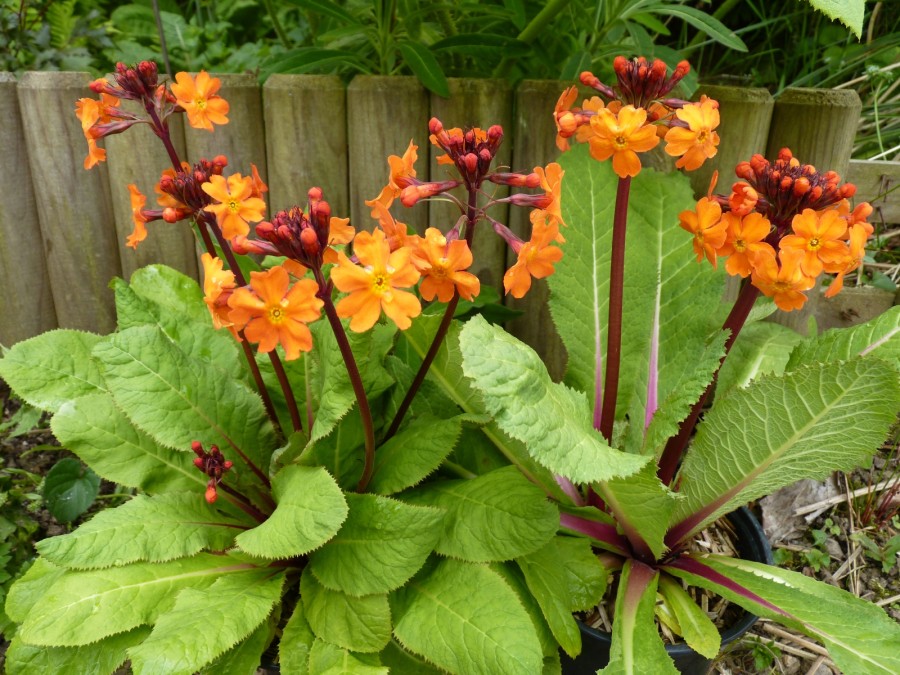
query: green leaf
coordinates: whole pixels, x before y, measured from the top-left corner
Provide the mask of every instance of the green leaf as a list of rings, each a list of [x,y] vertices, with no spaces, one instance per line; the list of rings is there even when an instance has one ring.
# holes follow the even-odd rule
[[[100,361],[115,402],[137,426],[163,445],[188,451],[193,441],[199,441],[206,447],[216,443],[227,457],[242,466],[234,448],[238,448],[259,467],[267,467],[275,442],[274,433],[259,396],[241,383],[223,376],[220,370],[208,363],[190,357],[172,344],[158,328],[140,326],[117,333],[94,350],[94,356]]]
[[[377,594],[355,597],[338,591],[330,590],[321,585],[308,568],[301,574],[300,591],[307,621],[316,636],[333,644],[356,652],[380,652],[391,639],[391,613],[386,594]],[[312,669],[312,657],[310,667],[311,672],[319,672]]]
[[[687,396],[686,382],[692,391],[698,387],[698,357],[703,354],[703,377],[714,352],[710,337],[717,333],[724,270],[697,263],[690,237],[679,225],[678,213],[697,205],[687,178],[679,174],[664,174],[647,169],[631,180],[627,227],[623,295],[623,329],[617,419],[627,416],[638,432],[645,428],[654,412],[653,398],[669,407],[647,448],[653,450],[677,417],[679,421],[686,403],[667,399],[680,396],[697,400]],[[589,408],[593,410],[605,365],[612,227],[618,178],[608,162],[596,162],[584,146],[575,147],[558,160],[565,170],[562,200],[567,224],[565,254],[549,280],[551,314],[568,352],[567,382],[588,395]],[[655,347],[657,368],[650,366]],[[642,446],[632,441],[630,451]]]
[[[204,589],[226,575],[243,574],[258,569],[251,565],[239,563],[228,557],[204,553],[190,558],[161,563],[143,563],[84,572],[68,571],[54,581],[22,623],[18,635],[29,644],[51,646],[76,646],[89,644],[109,636],[133,629],[143,624],[154,624],[159,615],[171,608],[179,591],[186,588]]]
[[[388,669],[368,662],[364,660],[365,655],[354,654],[333,644],[317,638],[312,647],[309,660],[309,672],[324,675],[388,675]]]
[[[558,654],[560,646],[549,626],[542,612],[540,605],[526,584],[525,577],[521,570],[512,562],[505,563],[494,563],[490,565],[490,569],[499,575],[503,580],[513,591],[528,615],[541,645],[542,655],[546,657],[551,654]]]
[[[205,502],[200,492],[183,494],[177,493],[149,497],[138,495],[120,507],[102,511],[72,533],[43,540],[36,544],[39,553],[51,562],[72,569],[95,569],[139,561],[160,562],[193,555],[203,550],[222,551],[232,545],[236,534],[249,528],[246,524],[224,514]]]
[[[832,329],[799,344],[791,354],[786,369],[790,371],[807,364],[851,359],[856,356],[873,356],[895,365],[900,362],[900,306],[895,306],[866,323],[846,329]]]
[[[486,406],[502,430],[525,443],[531,456],[551,471],[579,483],[608,480],[613,477],[631,475],[647,462],[647,458],[623,453],[610,448],[591,424],[592,416],[585,396],[560,383],[553,383],[543,363],[534,351],[498,327],[492,326],[478,316],[466,323],[460,337],[464,371],[484,397]]]
[[[90,333],[61,329],[44,333],[36,337],[19,342],[9,349],[0,361],[0,375],[17,395],[29,404],[46,411],[55,412],[67,401],[86,394],[107,391],[98,366],[91,357],[92,349],[107,338]]]
[[[60,460],[50,469],[43,483],[43,497],[48,509],[55,519],[62,522],[72,522],[89,508],[99,492],[100,477],[75,458],[65,458]]]
[[[316,638],[306,619],[302,601],[298,602],[282,633],[279,645],[279,658],[282,675],[309,675],[309,663],[310,651]]]
[[[438,51],[445,50],[466,53],[473,48],[479,49],[489,48],[501,51],[505,56],[520,56],[528,54],[531,50],[530,45],[515,38],[503,35],[478,32],[479,33],[462,33],[446,37],[434,43],[430,47],[431,51]]]
[[[116,406],[108,393],[83,396],[63,405],[51,420],[51,429],[62,445],[75,454],[106,480],[151,493],[166,491],[175,492],[193,490],[202,495],[208,478],[192,464],[192,453],[178,452],[162,446],[136,428]]]
[[[626,478],[619,478],[594,486],[598,493],[606,503],[619,524],[628,532],[633,532],[646,544],[655,559],[659,559],[667,548],[664,541],[669,520],[677,503],[678,495],[667,488],[656,475],[657,467],[652,462],[639,472]]]
[[[580,631],[571,611],[596,605],[606,588],[607,572],[593,553],[589,541],[585,539],[557,536],[541,549],[529,555],[518,558],[516,562],[522,571],[528,588],[537,600],[555,638],[566,652],[574,658],[581,650]]]
[[[315,47],[302,47],[287,52],[274,55],[263,62],[262,67],[263,76],[267,76],[276,73],[300,74],[312,72],[321,69],[328,69],[338,66],[357,66],[361,65],[358,54],[353,52]]]
[[[444,98],[449,98],[450,94],[446,77],[437,60],[428,48],[424,44],[407,41],[398,41],[397,46],[405,63],[427,89]]]
[[[714,659],[718,654],[721,648],[721,637],[715,625],[707,615],[682,586],[667,575],[660,575],[659,582],[659,590],[665,600],[666,605],[674,614],[680,626],[681,634],[685,641],[691,648],[710,659]]]
[[[348,24],[352,25],[359,24],[359,20],[352,14],[341,6],[328,0],[286,0],[291,4],[308,10],[311,14],[329,16],[342,24]]]
[[[134,271],[128,284],[120,280],[113,285],[116,293],[117,318],[120,330],[139,325],[156,325],[187,354],[195,358],[215,364],[231,377],[239,377],[244,370],[243,359],[235,340],[228,331],[216,330],[213,326],[199,286],[193,279],[165,265],[150,265]]]
[[[686,498],[678,503],[671,523],[678,523],[670,534],[673,544],[737,507],[803,478],[823,479],[834,471],[851,469],[866,463],[886,436],[900,407],[900,383],[894,370],[876,358],[858,358],[850,361],[807,366],[780,377],[763,375],[745,389],[733,389],[716,403],[699,428],[679,475],[680,493]]]
[[[710,555],[699,558],[698,562],[719,574],[726,583],[718,583],[704,575],[693,574],[677,569],[666,570],[694,585],[709,589],[762,617],[770,619],[811,637],[824,645],[840,671],[857,675],[891,675],[900,671],[900,625],[887,616],[882,609],[834,586],[807,577],[802,574],[759,563],[733,558]],[[766,605],[748,598],[746,593],[733,590],[736,583],[766,601]]]
[[[650,673],[657,675],[674,675],[678,673],[671,659],[666,652],[654,620],[658,573],[653,569],[634,560],[628,560],[623,569],[616,600],[609,665],[599,671],[597,675],[642,675]]]
[[[470,381],[463,373],[459,339],[460,333],[460,323],[453,321],[428,371],[427,379],[433,382],[466,413],[481,414],[485,413],[485,406],[480,393],[473,388]],[[494,421],[482,427],[482,431],[494,446],[531,481],[542,488],[547,493],[565,502],[566,498],[550,472],[534,460],[521,442],[510,438],[500,430]],[[403,340],[397,347],[406,347],[411,354],[410,365],[416,369],[430,346],[440,321],[440,316],[419,316],[408,330],[400,332]],[[415,356],[420,362],[415,362]]]
[[[865,8],[865,0],[808,0],[813,7],[833,20],[838,20],[851,30],[856,37],[861,40],[863,27]]]
[[[365,433],[358,408],[354,408],[348,414],[341,418],[327,436],[313,440],[300,450],[299,445],[302,439],[299,434],[292,438],[292,445],[278,458],[281,464],[292,462],[306,466],[321,466],[328,470],[343,489],[352,491],[358,483],[363,473],[365,460]]]
[[[714,40],[731,49],[741,52],[747,52],[747,46],[736,33],[732,31],[714,17],[700,10],[690,6],[684,5],[659,4],[646,7],[646,11],[659,15],[676,16],[704,33]]]
[[[278,612],[273,612],[250,636],[227,651],[204,668],[200,670],[199,675],[218,675],[225,673],[232,675],[255,675],[262,664],[261,660],[264,653],[274,637],[278,622]]]
[[[209,587],[200,589],[186,588],[178,594],[173,609],[160,615],[150,636],[140,645],[129,650],[129,656],[136,671],[166,673],[170,675],[190,675],[217,658],[253,633],[266,619],[281,596],[285,575],[283,571],[261,568],[238,575],[221,577]]]
[[[6,598],[5,611],[11,620],[17,623],[22,623],[52,585],[65,574],[65,570],[52,564],[44,558],[37,558],[28,570],[11,585]]]
[[[355,596],[386,593],[397,588],[410,579],[424,564],[440,535],[440,525],[443,515],[440,510],[413,506],[396,500],[374,495],[349,494],[345,495],[349,508],[349,516],[335,537],[323,547],[310,555],[309,568],[324,587]]]
[[[529,617],[510,588],[497,573],[484,566],[445,559],[437,562],[391,596],[391,607],[395,617],[394,634],[407,650],[423,656],[441,668],[454,673],[535,673],[541,671],[542,657],[541,646]]]
[[[236,539],[237,546],[250,555],[274,559],[289,558],[305,554],[321,546],[336,534],[347,516],[348,508],[341,490],[325,469],[299,466],[288,466],[276,475],[272,485],[277,507],[266,521],[254,529],[241,533]]]
[[[5,672],[9,675],[33,675],[41,673],[77,673],[81,675],[108,675],[123,665],[127,658],[126,650],[144,640],[151,630],[147,627],[139,627],[130,631],[111,636],[91,645],[72,647],[57,647],[35,646],[23,643],[19,637],[12,638],[5,655]]]
[[[422,658],[405,650],[393,639],[380,654],[381,661],[388,668],[391,675],[444,675],[445,671],[438,669]]]
[[[439,467],[441,463],[452,451],[460,436],[462,428],[461,418],[458,416],[450,419],[443,420],[427,417],[421,417],[414,420],[395,436],[379,447],[375,457],[374,472],[368,488],[375,493],[389,495],[416,485]]]
[[[723,365],[717,377],[716,392],[721,396],[734,386],[745,387],[758,376],[773,373],[778,375],[784,372],[793,348],[804,339],[792,329],[770,322],[760,321],[745,325]]]
[[[435,549],[440,554],[474,562],[504,561],[534,552],[548,542],[559,526],[559,513],[540,489],[521,475],[515,467],[505,467],[471,480],[436,481],[404,496],[405,500],[416,504],[440,507],[446,511],[440,536]]]

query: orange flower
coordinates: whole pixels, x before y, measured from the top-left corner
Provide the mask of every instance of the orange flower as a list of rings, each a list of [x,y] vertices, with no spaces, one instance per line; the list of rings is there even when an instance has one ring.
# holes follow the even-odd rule
[[[870,234],[867,229],[868,223],[861,222],[850,225],[849,232],[849,250],[847,258],[843,261],[844,265],[826,291],[825,296],[829,298],[834,296],[843,288],[844,275],[856,269],[861,265],[865,255],[865,244]]]
[[[547,213],[554,222],[566,226],[562,218],[560,201],[561,197],[561,181],[565,173],[562,169],[560,165],[554,162],[547,165],[546,169],[539,167],[535,167],[534,171],[538,176],[540,180],[540,186],[545,192],[545,203],[538,204],[539,208],[547,212]]]
[[[126,246],[136,249],[139,242],[145,240],[148,234],[145,225],[148,219],[143,215],[142,210],[146,204],[146,198],[138,189],[134,183],[127,186],[130,193],[130,204],[134,226],[133,232],[127,237]]]
[[[763,241],[769,234],[771,230],[771,223],[761,214],[754,212],[742,217],[730,212],[722,215],[722,222],[726,224],[726,236],[725,243],[717,250],[717,255],[728,258],[726,262],[726,271],[733,276],[740,275],[743,279],[750,275],[754,258],[759,252],[768,252],[775,256],[775,251],[771,245]]]
[[[688,124],[688,128],[677,126],[671,127],[665,135],[666,144],[665,151],[669,155],[679,157],[675,166],[690,171],[698,168],[709,158],[715,156],[720,137],[714,130],[719,124],[718,102],[703,95],[700,102],[696,104],[688,104],[674,112],[678,119]]]
[[[705,256],[713,266],[717,267],[717,252],[725,243],[727,232],[727,223],[722,220],[721,206],[716,202],[705,197],[699,200],[695,211],[688,210],[682,211],[679,215],[680,226],[694,235],[693,246],[699,263]]]
[[[210,175],[210,181],[201,185],[204,192],[220,203],[206,206],[204,210],[215,213],[219,225],[225,238],[230,239],[239,235],[246,235],[249,231],[248,221],[261,221],[265,216],[265,203],[261,198],[251,196],[254,188],[252,178],[235,174],[226,178],[220,175]]]
[[[402,156],[390,155],[388,161],[390,168],[390,178],[389,182],[375,199],[365,201],[366,205],[372,207],[371,217],[375,218],[379,217],[374,204],[382,204],[386,209],[390,207],[393,201],[398,197],[404,188],[414,183],[411,179],[415,179],[416,173],[414,164],[417,159],[417,147],[411,140],[407,149]]]
[[[337,251],[332,247],[336,245],[344,245],[349,243],[353,240],[355,233],[355,229],[349,225],[349,218],[345,218],[331,217],[329,223],[329,229],[328,246],[323,253],[323,263],[334,263],[338,262]]]
[[[338,253],[338,266],[332,269],[331,278],[337,288],[349,295],[340,300],[337,306],[338,316],[351,318],[350,329],[356,332],[362,332],[372,327],[378,319],[382,311],[403,330],[411,326],[411,318],[420,315],[421,305],[414,294],[399,289],[411,287],[418,281],[420,275],[410,260],[410,249],[402,248],[392,253],[383,231],[376,229],[374,233],[360,232],[354,240],[354,251],[361,265],[353,264],[342,251]]]
[[[837,207],[839,215],[847,220],[848,227],[857,224],[861,224],[866,231],[867,237],[874,233],[874,227],[867,222],[867,218],[873,213],[873,207],[867,202],[862,202],[855,207],[851,212],[849,200],[844,199],[839,202]]]
[[[768,297],[773,297],[776,305],[785,312],[802,308],[807,298],[804,292],[815,286],[815,278],[804,274],[801,265],[803,252],[796,249],[782,249],[779,253],[780,267],[774,255],[766,251],[760,252],[756,257],[752,274],[752,283]]]
[[[560,96],[556,104],[554,111],[554,119],[558,133],[556,137],[556,144],[559,149],[564,152],[568,150],[570,146],[568,139],[575,133],[579,126],[579,120],[575,113],[571,111],[572,105],[578,96],[577,87],[571,86],[564,91]]]
[[[518,254],[517,262],[504,273],[504,287],[507,294],[511,294],[516,298],[521,298],[527,293],[531,286],[531,278],[542,279],[554,273],[554,265],[563,257],[563,251],[559,248],[550,244],[557,239],[559,232],[559,225],[552,220],[542,223],[533,219],[531,238],[529,242],[512,245]]]
[[[839,264],[848,254],[847,245],[842,241],[847,231],[847,222],[833,209],[821,212],[805,208],[802,213],[795,215],[791,224],[795,234],[782,237],[780,244],[780,249],[793,248],[803,253],[801,264],[804,274],[816,278],[828,265]]]
[[[733,184],[731,194],[728,201],[732,212],[736,215],[741,216],[749,214],[757,205],[759,198],[758,192],[753,187],[746,183],[740,181]]]
[[[395,251],[408,245],[409,236],[407,225],[401,222],[396,220],[387,208],[377,203],[373,205],[373,213],[377,213],[377,217],[379,221],[379,225],[385,234],[391,252]]]
[[[446,237],[436,228],[427,228],[424,239],[419,239],[417,247],[412,250],[412,262],[423,276],[419,291],[425,300],[430,301],[437,297],[439,301],[445,303],[450,301],[456,290],[465,300],[472,301],[480,290],[480,282],[476,276],[466,271],[472,264],[473,257],[465,239],[457,239],[448,243]]]
[[[251,197],[262,198],[263,194],[269,190],[267,185],[262,180],[259,174],[257,166],[251,163],[251,187],[252,185]]]
[[[188,73],[182,72],[176,73],[176,83],[171,84],[171,90],[177,100],[178,105],[184,109],[188,116],[189,124],[193,127],[213,131],[213,124],[227,124],[229,120],[226,116],[229,110],[229,105],[226,100],[216,94],[222,84],[219,78],[212,78],[202,69],[195,79]]]
[[[606,108],[599,110],[597,115],[593,116],[590,123],[594,133],[589,142],[591,155],[601,162],[611,157],[613,158],[613,169],[620,178],[632,177],[640,173],[641,165],[637,153],[650,150],[658,144],[659,139],[653,126],[644,126],[647,116],[646,110],[628,105],[621,108],[617,115]]]
[[[212,256],[208,253],[203,253],[201,260],[204,271],[204,301],[207,305],[211,315],[214,327],[218,329],[225,327],[230,328],[237,338],[236,331],[232,328],[233,324],[229,317],[230,308],[227,303],[232,291],[235,287],[235,277],[233,272],[229,270],[223,270],[223,263],[221,259]]]
[[[309,351],[312,347],[312,336],[307,324],[320,316],[323,301],[316,296],[318,285],[313,279],[301,279],[291,286],[288,273],[281,265],[264,272],[251,272],[250,288],[237,288],[227,301],[232,310],[229,316],[236,325],[243,327],[245,337],[251,342],[259,344],[258,349],[260,353],[271,352],[279,343],[284,347],[287,361],[298,358],[301,351]]]
[[[100,119],[101,114],[100,103],[96,100],[89,98],[81,98],[76,103],[76,115],[80,121],[84,135],[88,144],[88,154],[85,158],[83,165],[85,169],[89,169],[106,159],[106,150],[98,146],[95,138],[91,135],[90,130]]]

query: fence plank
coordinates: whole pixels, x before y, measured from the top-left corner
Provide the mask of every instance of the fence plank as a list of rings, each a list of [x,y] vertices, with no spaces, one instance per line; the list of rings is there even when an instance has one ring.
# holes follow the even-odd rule
[[[268,166],[272,168],[269,179],[270,203],[273,212],[295,205],[306,205],[306,191],[313,186],[321,187],[334,215],[343,217],[349,214],[349,187],[347,162],[346,88],[338,76],[318,75],[276,75],[269,77],[263,88],[264,111]]]
[[[87,148],[80,124],[74,113],[76,99],[93,95],[87,86],[91,78],[88,73],[70,72],[26,72],[17,87],[32,177],[39,197],[37,205],[55,307],[59,326],[101,332],[111,331],[115,325],[114,298],[108,287],[109,280],[121,272],[106,166],[102,164],[89,171],[84,170],[83,163]]]
[[[868,219],[874,224],[882,223],[888,225],[900,224],[900,175],[900,162],[894,161],[862,160],[851,160],[847,174],[847,180],[857,186],[857,192],[854,198],[854,202],[869,201],[875,209],[875,213]]]
[[[195,242],[192,228],[186,220],[172,225],[160,220],[147,224],[149,236],[134,249],[125,246],[127,236],[133,231],[133,225],[128,184],[133,183],[147,196],[147,208],[158,208],[154,187],[158,182],[163,170],[173,166],[162,143],[146,124],[133,127],[124,133],[110,137],[105,141],[110,184],[122,270],[126,280],[137,269],[149,264],[159,263],[169,265],[195,279],[199,279]],[[168,121],[174,146],[180,158],[186,158],[182,115],[173,115]],[[122,101],[121,107],[133,112],[143,112],[143,108],[131,101]]]
[[[544,166],[558,157],[559,151],[555,144],[556,131],[552,113],[555,103],[566,85],[561,82],[525,80],[518,87],[515,94],[515,103],[512,165],[516,171],[527,171],[537,166]],[[535,280],[528,294],[519,301],[507,295],[506,305],[525,312],[522,316],[510,322],[507,327],[510,332],[534,348],[545,362],[552,377],[556,380],[562,379],[567,358],[564,346],[552,322],[547,302],[549,291],[546,280]],[[510,211],[509,224],[512,230],[526,241],[530,238],[529,209],[515,208]],[[515,253],[508,251],[507,266],[512,265],[516,259]]]
[[[0,75],[0,118],[4,121],[0,128],[0,185],[5,186],[0,196],[0,287],[3,291],[0,295],[0,344],[8,347],[19,341],[56,327],[56,316],[44,254],[42,238],[24,138],[24,131],[19,109],[16,77],[3,71]]]
[[[193,164],[202,158],[210,159],[219,154],[225,155],[229,161],[224,174],[240,173],[245,176],[250,175],[251,163],[256,165],[263,180],[267,181],[266,151],[261,91],[255,76],[250,74],[215,74],[221,81],[220,93],[229,104],[228,125],[216,126],[214,132],[190,127],[185,120],[185,137],[188,161]]]
[[[486,130],[493,124],[500,124],[507,135],[511,130],[512,109],[511,88],[506,80],[449,78],[451,97],[447,99],[431,94],[431,115],[440,119],[447,128],[479,127]],[[501,289],[503,274],[506,268],[506,244],[492,229],[489,223],[483,222],[476,227],[473,244],[474,263],[471,271],[479,276],[482,283]],[[448,201],[431,201],[429,225],[445,232],[451,228],[461,215],[457,205]],[[437,157],[444,153],[441,149],[429,143],[430,153],[430,180],[443,180],[449,178],[446,168],[437,164]],[[506,138],[493,164],[494,168],[509,165],[512,152],[510,139]],[[508,211],[507,205],[498,205],[491,208],[490,215],[501,222],[506,222]],[[506,196],[507,190],[485,182],[485,191],[498,197]]]
[[[861,109],[861,102],[856,92],[851,90],[789,88],[783,91],[775,103],[767,147],[766,157],[773,161],[781,147],[789,147],[796,158],[802,163],[811,164],[821,171],[832,170],[845,177],[848,169],[853,143]],[[776,312],[770,319],[806,335],[809,316],[815,314],[818,303],[828,301],[820,295],[821,279],[807,294],[809,299],[801,310],[789,312]]]
[[[403,155],[411,138],[419,148],[419,160],[417,170],[420,176],[427,175],[427,168],[421,158],[427,156],[428,134],[427,125],[429,108],[427,93],[415,77],[359,76],[354,77],[347,90],[351,222],[358,230],[365,229],[371,230],[375,223],[363,201],[376,197],[389,180],[388,155]],[[411,216],[397,203],[391,210],[398,219],[423,233],[428,221],[428,203],[417,204]]]

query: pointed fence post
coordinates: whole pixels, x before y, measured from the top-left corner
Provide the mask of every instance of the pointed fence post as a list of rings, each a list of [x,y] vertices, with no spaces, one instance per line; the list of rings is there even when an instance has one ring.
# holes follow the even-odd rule
[[[357,75],[347,88],[347,114],[349,149],[350,204],[351,223],[358,230],[371,230],[376,223],[364,201],[375,198],[388,182],[390,173],[387,159],[389,155],[403,156],[411,138],[418,147],[419,160],[416,167],[419,178],[427,176],[429,98],[417,78]],[[428,223],[428,203],[421,203],[409,211],[397,202],[390,210],[397,218],[422,235]]]
[[[74,113],[76,99],[95,96],[88,87],[91,77],[87,72],[27,72],[21,77],[18,93],[32,178],[34,184],[47,264],[59,326],[105,333],[115,329],[114,299],[108,285],[112,277],[122,275],[106,166],[101,164],[88,171],[82,167],[87,147],[80,124]]]
[[[493,166],[495,172],[509,166],[512,153],[511,125],[512,113],[511,87],[506,80],[449,78],[451,98],[447,99],[431,94],[431,115],[438,118],[448,128],[458,127],[462,128],[477,127],[487,130],[491,125],[498,124],[503,127],[505,137]],[[481,222],[476,226],[473,244],[474,261],[471,271],[479,277],[482,283],[490,285],[502,292],[502,279],[506,266],[506,244],[493,230],[488,222]],[[429,204],[430,214],[429,225],[445,232],[452,228],[461,215],[459,208],[453,203],[446,201],[433,201]],[[430,180],[444,180],[451,177],[445,168],[437,163],[437,157],[444,153],[440,148],[428,142],[430,158]],[[497,205],[490,210],[491,217],[506,224],[509,209],[506,205]],[[484,191],[498,198],[508,195],[508,189],[487,182],[483,186]]]
[[[566,85],[555,81],[525,80],[519,84],[515,94],[515,114],[513,128],[513,148],[512,165],[517,170],[526,171],[538,166],[544,166],[558,157],[560,153],[555,143],[556,131],[552,113],[555,104]],[[548,305],[549,291],[546,280],[535,280],[527,295],[519,301],[507,295],[506,305],[525,312],[522,316],[508,323],[507,330],[534,348],[543,360],[554,380],[560,380],[564,372],[567,358],[564,346],[552,322]],[[515,233],[526,241],[530,238],[529,209],[512,208],[509,217],[509,225]],[[507,268],[516,262],[516,255],[508,250]]]
[[[7,347],[57,326],[55,309],[45,259],[41,232],[26,149],[22,119],[20,115],[16,78],[12,73],[0,72],[0,140],[0,185],[4,186],[0,199],[0,286],[4,290],[0,295],[0,344]]]
[[[269,77],[263,87],[263,100],[268,166],[271,167],[269,185],[270,206],[272,213],[297,204],[305,208],[308,188],[315,186],[321,187],[334,215],[340,217],[349,216],[346,112],[346,88],[338,76],[314,75],[275,74]]]

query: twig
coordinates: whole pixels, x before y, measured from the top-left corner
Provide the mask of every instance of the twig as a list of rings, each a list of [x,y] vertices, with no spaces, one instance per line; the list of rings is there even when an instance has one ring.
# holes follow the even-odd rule
[[[815,675],[821,665],[825,664],[826,658],[823,656],[819,656],[813,663],[809,669],[806,673],[806,675]]]
[[[848,497],[852,499],[858,497],[866,495],[870,492],[880,492],[890,486],[894,479],[890,479],[881,482],[874,486],[860,488],[848,494],[840,495],[817,502],[794,510],[793,516],[801,516],[813,512],[823,507],[829,507],[846,501]]]
[[[900,594],[898,594],[879,601],[875,603],[877,606],[882,607],[886,606],[895,602],[900,601]]]
[[[829,656],[827,650],[823,647],[816,643],[782,629],[770,623],[764,623],[763,629],[772,634],[800,645],[804,648],[816,654],[827,658]]]

